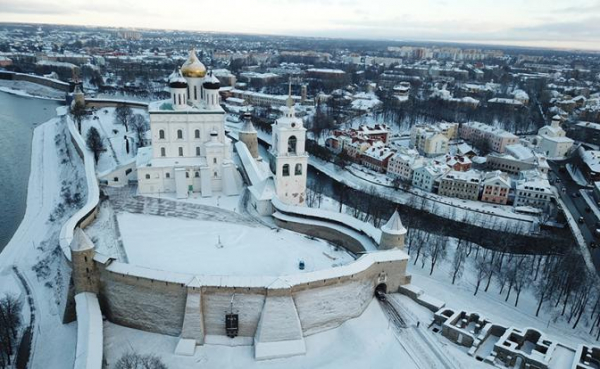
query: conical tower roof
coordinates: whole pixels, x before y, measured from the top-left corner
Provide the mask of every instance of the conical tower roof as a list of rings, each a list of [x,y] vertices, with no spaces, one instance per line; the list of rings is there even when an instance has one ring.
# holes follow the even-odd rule
[[[389,234],[405,234],[407,231],[405,227],[403,225],[397,210],[394,213],[385,225],[381,227],[382,231]]]

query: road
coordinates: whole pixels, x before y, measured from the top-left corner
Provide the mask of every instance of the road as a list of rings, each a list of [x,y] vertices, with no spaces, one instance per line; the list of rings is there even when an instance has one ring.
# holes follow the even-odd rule
[[[571,158],[560,161],[550,161],[549,163],[552,170],[549,174],[549,178],[556,187],[561,198],[567,207],[564,211],[569,211],[576,220],[583,218],[583,223],[578,221],[579,228],[590,250],[596,271],[600,271],[600,248],[591,248],[591,243],[600,244],[600,238],[597,239],[594,235],[598,225],[599,220],[592,211],[590,211],[587,203],[580,193],[580,190],[587,189],[575,182],[566,169],[559,169],[569,163],[574,164],[575,159]],[[561,181],[556,183],[557,177]]]

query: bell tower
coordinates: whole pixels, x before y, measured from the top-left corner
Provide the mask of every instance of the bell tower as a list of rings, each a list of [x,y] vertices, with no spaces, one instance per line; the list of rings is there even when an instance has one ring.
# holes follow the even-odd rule
[[[294,101],[291,96],[291,82],[290,80],[288,98],[284,116],[278,119],[274,124],[272,128],[272,143],[271,152],[275,159],[275,176],[276,180],[275,184],[277,197],[283,202],[290,205],[304,205],[306,196],[307,168],[308,155],[305,150],[306,130],[301,119],[295,116]]]

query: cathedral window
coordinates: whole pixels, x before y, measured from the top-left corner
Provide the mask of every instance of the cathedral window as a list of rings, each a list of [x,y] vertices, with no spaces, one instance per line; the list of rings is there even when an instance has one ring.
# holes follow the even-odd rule
[[[199,99],[197,97],[197,86],[194,86],[194,98],[195,100]]]
[[[170,173],[166,172],[168,173],[165,173],[165,178],[170,178]]]
[[[161,148],[161,157],[165,157],[166,155],[166,150],[163,146],[163,148]]]
[[[179,147],[178,150],[179,156],[183,156],[183,147]]]
[[[186,178],[189,178],[189,172],[186,171],[185,176],[186,174]]]
[[[173,94],[173,104],[176,104],[176,96],[177,95]]]
[[[295,175],[302,175],[302,164],[298,163],[297,165],[296,163],[295,170]]]
[[[201,154],[200,147],[196,147],[196,156],[200,156]]]
[[[213,158],[213,164],[217,164],[217,158]]]
[[[159,139],[165,139],[165,131],[161,129],[160,131],[159,129]]]
[[[178,94],[178,102],[180,106],[182,103],[181,98],[181,94]]]
[[[198,139],[200,138],[200,130],[196,129],[198,130],[195,130],[195,138]]]
[[[214,175],[214,177],[217,178],[218,176],[218,174],[215,170]]]
[[[195,177],[198,178],[200,177],[200,174],[197,170],[195,173]]]
[[[290,136],[288,140],[288,153],[296,154],[297,142],[297,138],[294,136]]]
[[[290,175],[290,171],[289,164],[284,164],[282,168],[282,176],[288,176]]]
[[[177,138],[179,139],[183,139],[183,131],[181,130],[177,130]]]
[[[150,174],[146,174],[145,177],[146,179],[150,179]]]

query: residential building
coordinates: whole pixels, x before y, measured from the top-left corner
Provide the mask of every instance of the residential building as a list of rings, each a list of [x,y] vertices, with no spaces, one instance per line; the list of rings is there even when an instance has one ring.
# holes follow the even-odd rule
[[[428,164],[423,165],[414,169],[413,174],[412,185],[417,188],[421,189],[428,192],[435,192],[438,186],[438,181],[441,176],[448,171],[448,167],[444,165]]]
[[[511,181],[508,175],[501,171],[494,171],[485,173],[482,183],[483,187],[481,201],[498,204],[507,204],[511,187]]]
[[[547,179],[534,178],[536,179],[525,180],[516,186],[515,200],[514,205],[515,207],[522,206],[529,206],[542,209],[543,210],[548,210],[550,206],[552,195],[551,186]]]
[[[486,143],[491,150],[500,153],[504,153],[507,145],[515,144],[519,142],[518,136],[501,129],[497,128],[478,122],[463,123],[460,129],[460,137],[475,143]]]
[[[417,151],[413,149],[402,148],[389,159],[387,173],[390,177],[399,178],[405,181],[412,181],[414,172],[415,169],[423,165],[424,161],[423,157],[420,156]]]
[[[441,130],[436,127],[430,126],[424,126],[418,125],[411,128],[410,147],[415,149],[424,156],[429,157],[433,157],[443,155],[448,152],[448,148],[449,138],[441,132]]]
[[[479,196],[481,180],[481,173],[477,171],[462,172],[451,170],[442,176],[440,182],[438,193],[439,195],[469,200],[478,200]]]
[[[393,155],[394,155],[394,151],[385,146],[383,142],[379,141],[371,146],[362,154],[361,159],[361,164],[370,169],[383,173],[387,172],[388,162]]]

